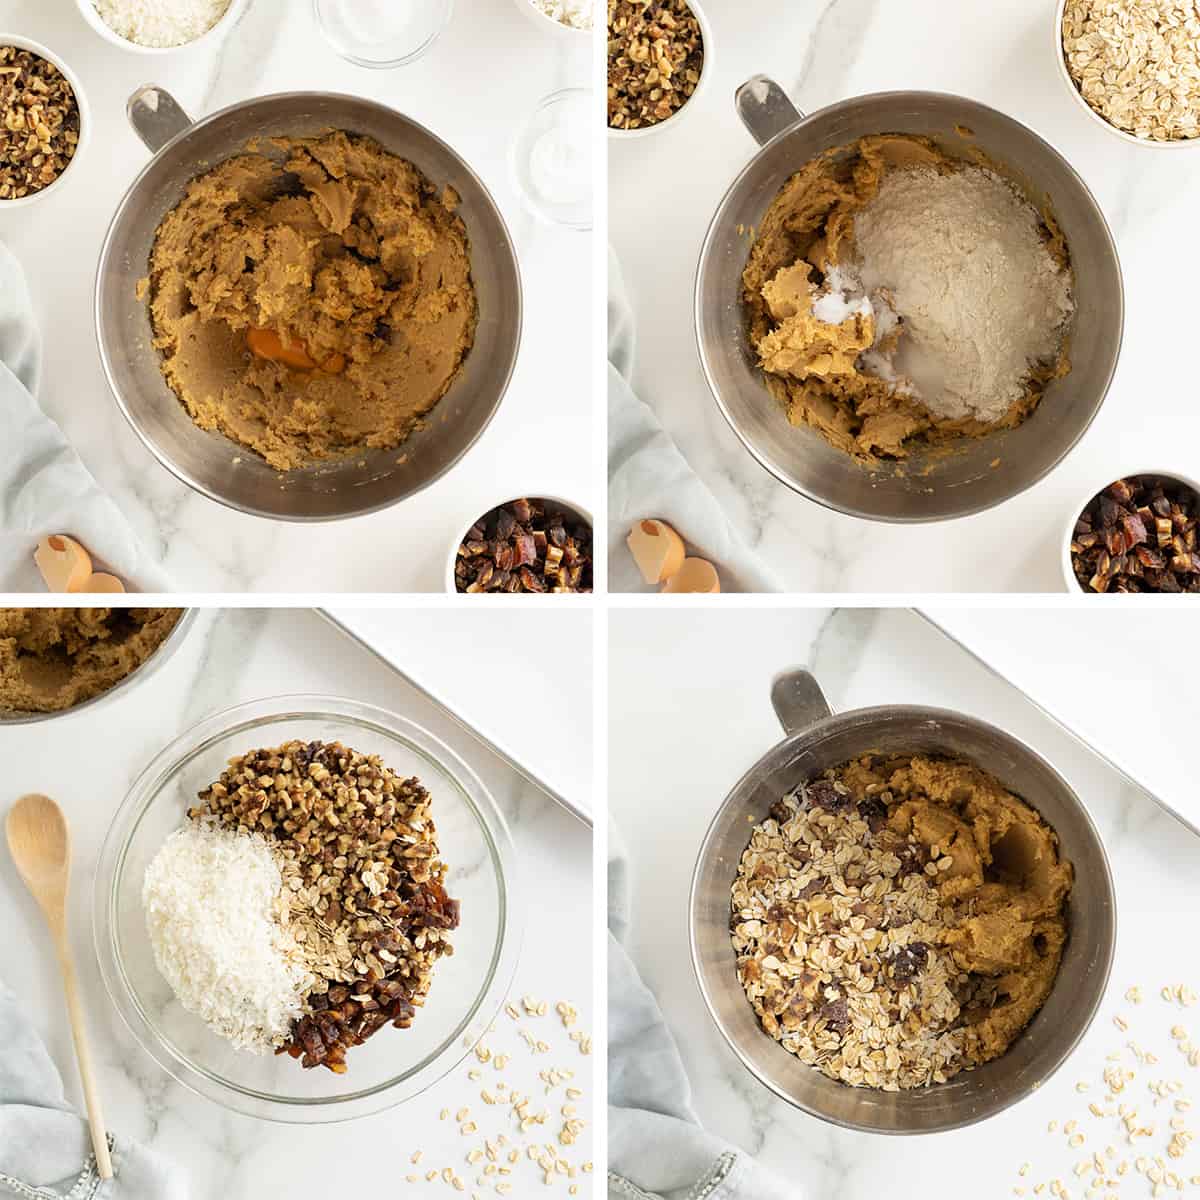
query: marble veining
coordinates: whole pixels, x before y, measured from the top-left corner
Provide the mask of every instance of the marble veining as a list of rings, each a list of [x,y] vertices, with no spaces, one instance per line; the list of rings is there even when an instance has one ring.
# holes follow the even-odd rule
[[[517,1034],[518,1024],[501,1014],[488,1044],[513,1053],[504,1075],[488,1070],[559,1119],[535,1140],[554,1140],[561,1125],[562,1088],[548,1097],[536,1074],[550,1066],[570,1067],[586,1097],[578,1103],[589,1127],[568,1154],[577,1164],[592,1158],[592,1058],[580,1054],[552,1010],[563,999],[580,1009],[579,1030],[593,1032],[591,939],[580,934],[580,923],[591,910],[591,838],[586,828],[490,753],[369,654],[307,609],[204,611],[170,662],[103,708],[28,727],[0,727],[7,798],[37,789],[61,801],[72,824],[76,862],[71,908],[72,930],[108,1121],[114,1131],[139,1139],[185,1167],[195,1196],[246,1200],[285,1195],[301,1200],[334,1194],[417,1196],[448,1186],[423,1182],[426,1169],[453,1166],[470,1183],[465,1152],[481,1139],[461,1137],[457,1123],[438,1116],[469,1105],[481,1133],[512,1127],[480,1099],[481,1083],[467,1079],[473,1056],[418,1098],[385,1114],[342,1125],[303,1128],[271,1125],[227,1112],[174,1083],[135,1042],[108,1000],[98,971],[91,932],[93,874],[107,825],[137,773],[175,736],[212,711],[264,696],[304,692],[347,695],[403,713],[447,743],[473,767],[504,812],[516,844],[526,905],[525,940],[512,995],[531,993],[551,1002],[550,1016],[518,1023],[553,1045],[552,1054],[532,1055]],[[0,974],[28,1003],[76,1102],[79,1095],[57,977],[38,914],[5,853],[0,856]],[[420,1186],[402,1184],[416,1150],[423,1150]],[[518,1186],[542,1188],[532,1172],[513,1175]]]
[[[1200,411],[1182,400],[1191,387],[1188,368],[1171,336],[1172,313],[1189,311],[1200,246],[1192,235],[1194,198],[1200,179],[1200,149],[1168,151],[1124,144],[1091,121],[1070,98],[1054,64],[1054,0],[1007,0],[1002,4],[883,3],[877,0],[782,4],[769,0],[703,0],[713,31],[714,79],[685,123],[656,137],[610,146],[610,238],[623,267],[639,330],[634,389],[653,409],[740,532],[790,589],[806,593],[1061,592],[1060,539],[1070,512],[1120,474],[1152,468],[1196,473],[1187,448],[1200,438]],[[949,91],[984,102],[1021,120],[1058,148],[1093,190],[1111,225],[1126,276],[1127,328],[1120,368],[1104,408],[1080,444],[1050,476],[1024,494],[980,516],[926,527],[891,527],[837,515],[789,491],[758,466],[721,419],[700,370],[692,319],[693,280],[705,230],[728,186],[756,150],[731,102],[737,86],[758,72],[773,76],[806,113],[855,94],[900,89]],[[655,205],[669,207],[670,222],[652,219]]]
[[[676,1032],[692,1081],[696,1108],[707,1126],[760,1158],[795,1184],[797,1198],[867,1200],[888,1196],[957,1200],[966,1195],[1002,1198],[1058,1178],[1074,1197],[1085,1195],[1074,1166],[1110,1145],[1131,1163],[1119,1195],[1150,1196],[1150,1188],[1131,1166],[1137,1155],[1165,1155],[1171,1103],[1156,1103],[1147,1086],[1152,1079],[1181,1082],[1188,1098],[1200,1101],[1200,1070],[1190,1067],[1169,1033],[1177,1022],[1200,1039],[1200,1009],[1166,1004],[1158,995],[1164,985],[1187,984],[1200,993],[1200,952],[1190,934],[1200,841],[1014,690],[913,613],[902,610],[614,611],[610,630],[610,806],[630,856],[635,899],[631,943],[632,955]],[[694,857],[712,814],[733,783],[782,736],[769,701],[770,681],[777,672],[801,664],[814,671],[835,711],[895,702],[955,708],[998,725],[1030,744],[1060,771],[1086,804],[1107,847],[1117,890],[1118,944],[1113,975],[1103,1006],[1086,1038],[1061,1070],[1028,1099],[979,1126],[929,1137],[885,1138],[838,1130],[793,1109],[760,1086],[739,1064],[711,1023],[696,985],[685,938],[687,897]],[[1120,1051],[1132,1067],[1131,1042],[1158,1056],[1158,1064],[1140,1067],[1124,1098],[1157,1133],[1131,1146],[1114,1122],[1092,1118],[1087,1103],[1103,1099],[1101,1076],[1109,1054]],[[1189,1152],[1167,1163],[1185,1179],[1198,1172]],[[1086,1143],[1072,1148],[1060,1127],[1075,1118]],[[647,806],[646,794],[670,795],[670,805]],[[644,732],[653,713],[654,751],[647,752]],[[1123,999],[1134,984],[1145,994],[1141,1005]],[[650,675],[643,668],[651,653],[661,669]],[[1126,1033],[1112,1024],[1118,1014],[1130,1023]]]

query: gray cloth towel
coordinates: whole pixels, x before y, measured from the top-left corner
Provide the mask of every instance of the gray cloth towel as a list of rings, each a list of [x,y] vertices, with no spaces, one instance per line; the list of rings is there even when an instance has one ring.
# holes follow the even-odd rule
[[[91,554],[96,571],[105,570],[122,579],[130,591],[161,592],[169,590],[169,580],[157,562],[148,556],[117,506],[99,487],[57,425],[43,413],[36,400],[41,365],[41,344],[24,272],[10,250],[0,242],[0,592],[46,592],[32,557],[41,537],[63,533],[80,542]],[[80,397],[82,403],[93,403],[93,397]],[[98,377],[97,389],[105,387]]]
[[[608,1188],[610,1200],[797,1200],[798,1191],[761,1168],[748,1157],[703,1130],[690,1106],[690,1085],[677,1048],[656,1001],[638,975],[623,946],[630,919],[630,889],[626,862],[617,854],[609,860],[608,1018],[609,1022],[609,1121]]]
[[[15,995],[0,981],[0,1198],[17,1197],[21,1200],[187,1200],[189,1191],[180,1175],[141,1147],[110,1138],[115,1179],[101,1182],[97,1175],[88,1126],[66,1102],[61,1078],[38,1035],[24,1015]]]
[[[673,527],[687,543],[689,552],[709,560],[717,567],[724,592],[783,592],[780,581],[761,563],[734,530],[715,498],[695,473],[649,407],[634,394],[630,386],[635,350],[634,321],[617,258],[609,253],[608,437],[609,441],[609,588],[616,593],[648,590],[624,542],[637,520],[661,519]]]

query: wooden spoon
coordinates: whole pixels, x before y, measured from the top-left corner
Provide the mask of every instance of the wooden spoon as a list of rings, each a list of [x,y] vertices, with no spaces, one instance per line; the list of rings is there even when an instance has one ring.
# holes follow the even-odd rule
[[[54,941],[61,971],[75,1048],[88,1114],[92,1140],[100,1179],[113,1179],[113,1169],[84,1024],[84,1017],[68,940],[66,912],[71,855],[69,831],[62,811],[53,800],[43,795],[32,794],[21,797],[9,812],[6,823],[7,841],[19,873],[44,914]]]

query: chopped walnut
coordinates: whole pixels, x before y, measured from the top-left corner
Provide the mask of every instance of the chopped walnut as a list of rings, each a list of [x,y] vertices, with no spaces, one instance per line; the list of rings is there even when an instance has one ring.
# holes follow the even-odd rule
[[[54,182],[69,164],[77,149],[80,133],[80,115],[77,99],[71,86],[55,65],[30,51],[0,44],[0,201],[22,198],[40,191]]]
[[[693,95],[700,81],[704,60],[703,35],[698,21],[685,0],[608,0],[608,125],[615,129],[632,130],[657,124],[674,115]]]

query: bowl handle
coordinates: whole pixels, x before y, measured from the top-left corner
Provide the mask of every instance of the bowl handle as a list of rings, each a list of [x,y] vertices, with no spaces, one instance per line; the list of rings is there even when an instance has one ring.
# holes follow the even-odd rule
[[[156,153],[192,124],[190,117],[167,91],[152,85],[148,85],[140,88],[131,95],[127,103],[127,116],[132,127],[150,151]]]
[[[815,677],[806,669],[798,668],[780,674],[773,682],[771,692],[772,703],[778,718],[786,733],[792,735],[801,732],[831,715],[832,711]]]
[[[746,81],[735,93],[735,105],[742,122],[761,147],[785,130],[804,118],[805,114],[796,107],[777,83],[765,75],[757,75]]]

